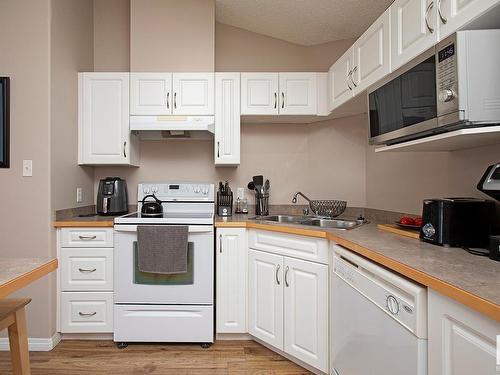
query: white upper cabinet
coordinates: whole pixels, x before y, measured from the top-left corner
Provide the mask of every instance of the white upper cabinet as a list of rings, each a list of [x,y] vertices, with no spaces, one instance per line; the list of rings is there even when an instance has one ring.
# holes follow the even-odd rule
[[[351,73],[352,71],[354,58],[353,53],[353,48],[351,47],[332,65],[329,71],[329,86],[328,90],[329,94],[328,109],[331,111],[353,97],[353,86]]]
[[[278,73],[241,73],[241,115],[271,115],[278,114]]]
[[[371,85],[387,75],[391,71],[390,60],[390,9],[387,9],[369,28],[355,43],[353,47],[354,57],[354,66],[351,73],[354,96],[363,91]]]
[[[216,247],[216,265],[217,269],[216,278],[216,333],[247,333],[247,273],[248,265],[247,232],[245,228],[217,228]]]
[[[284,351],[293,356],[328,374],[328,319],[328,266],[293,258],[284,257]]]
[[[444,38],[451,34],[464,25],[496,4],[500,2],[499,0],[437,0],[438,18],[438,22],[440,26],[440,39]]]
[[[309,114],[314,115],[317,113],[317,86],[316,73],[302,72],[293,72],[291,73],[279,73],[279,113],[289,115],[305,115]]]
[[[171,105],[172,77],[172,73],[130,73],[130,115],[170,115],[172,112]]]
[[[395,70],[434,45],[438,41],[437,16],[436,6],[433,0],[395,0],[390,8],[391,16],[391,48],[392,52],[391,61],[392,69]]]
[[[318,112],[317,97],[317,73],[305,72],[282,72],[278,73],[241,73],[241,115],[316,115]]]
[[[215,148],[215,165],[224,165],[228,166],[235,165],[239,165],[240,161],[240,73],[215,73],[215,140],[214,144]]]
[[[79,73],[79,164],[84,165],[138,165],[138,160],[139,147],[137,138],[130,133],[129,126],[129,73]]]
[[[173,73],[173,115],[214,115],[214,73]]]

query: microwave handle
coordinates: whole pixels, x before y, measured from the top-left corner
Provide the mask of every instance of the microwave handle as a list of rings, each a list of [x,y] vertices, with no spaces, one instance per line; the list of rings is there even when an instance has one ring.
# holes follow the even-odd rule
[[[195,226],[188,226],[188,233],[209,233],[214,231],[213,227]],[[137,232],[137,225],[115,225],[114,227],[114,231],[119,232]]]

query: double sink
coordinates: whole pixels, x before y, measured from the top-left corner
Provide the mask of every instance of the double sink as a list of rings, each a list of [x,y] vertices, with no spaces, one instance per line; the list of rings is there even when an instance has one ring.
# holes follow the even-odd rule
[[[339,229],[346,230],[353,229],[362,225],[366,222],[362,219],[358,220],[338,219],[332,219],[313,217],[309,216],[291,215],[272,215],[268,216],[259,216],[248,218],[251,220],[260,221],[264,221],[282,223],[297,224],[314,227],[327,228]]]

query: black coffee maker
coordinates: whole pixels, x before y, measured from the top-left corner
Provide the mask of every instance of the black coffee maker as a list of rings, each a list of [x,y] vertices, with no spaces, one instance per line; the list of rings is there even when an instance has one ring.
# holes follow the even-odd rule
[[[128,198],[126,181],[118,177],[107,177],[100,180],[98,190],[96,206],[98,215],[110,216],[124,214],[128,213]]]
[[[477,189],[500,202],[500,163],[489,166],[485,172],[477,185]],[[500,238],[499,231],[498,227],[500,227],[500,213],[497,206],[497,215],[496,213],[497,221],[496,225],[497,227],[497,234],[492,233],[489,237],[489,257],[494,260],[500,261]]]

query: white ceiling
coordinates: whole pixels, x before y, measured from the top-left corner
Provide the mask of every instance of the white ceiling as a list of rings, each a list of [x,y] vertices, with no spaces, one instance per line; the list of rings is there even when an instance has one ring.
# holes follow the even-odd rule
[[[294,43],[305,45],[313,45],[338,40],[354,38],[362,34],[377,17],[391,4],[392,0],[216,0],[216,21]]]

